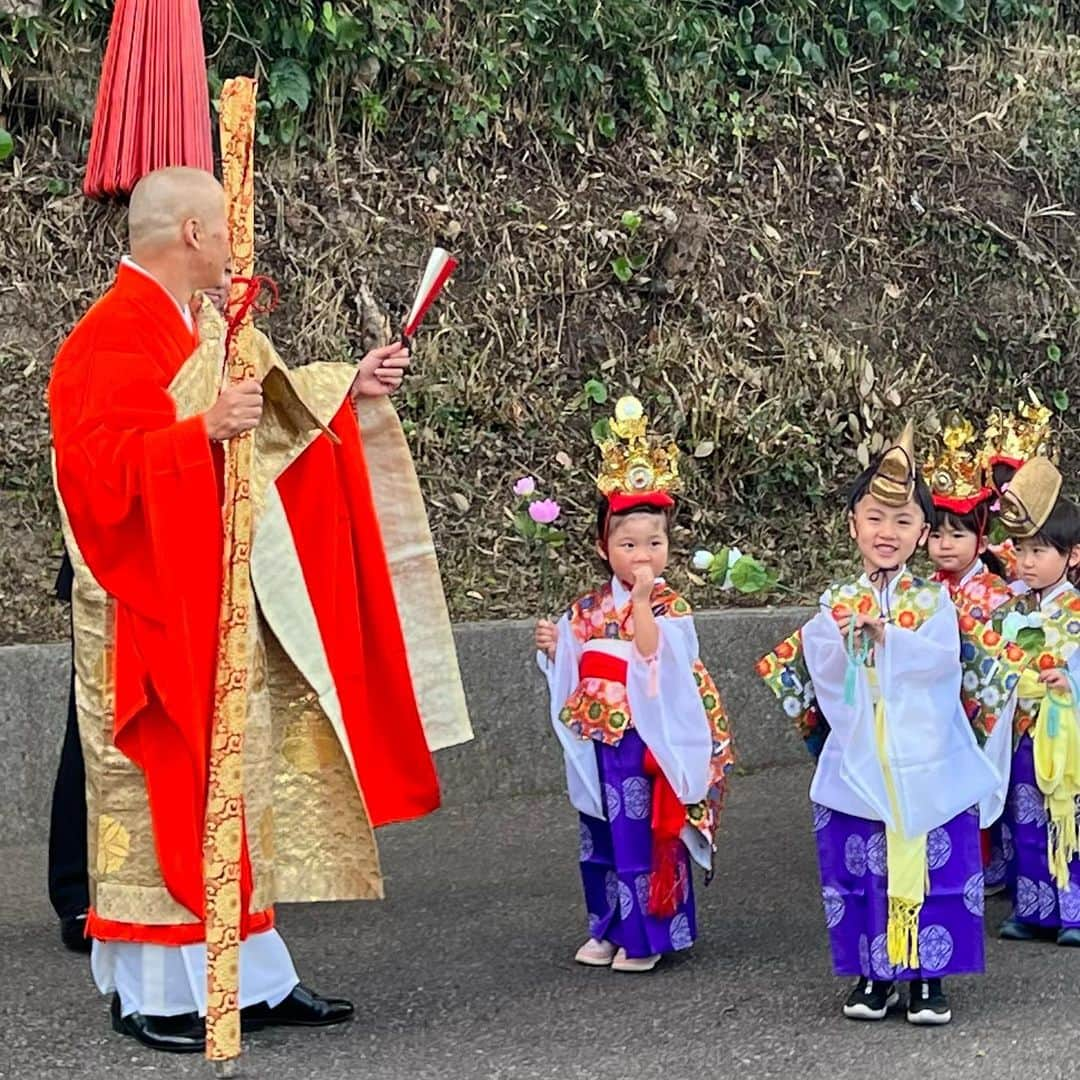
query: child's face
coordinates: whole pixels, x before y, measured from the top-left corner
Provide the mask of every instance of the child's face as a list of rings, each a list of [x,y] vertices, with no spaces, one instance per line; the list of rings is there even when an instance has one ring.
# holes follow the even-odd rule
[[[1029,589],[1037,591],[1050,587],[1062,580],[1068,568],[1077,566],[1080,561],[1080,546],[1073,547],[1067,555],[1061,553],[1044,539],[1037,536],[1032,538],[1019,540],[1017,544],[1017,567],[1022,580]]]
[[[856,505],[855,510],[849,516],[849,530],[862,556],[865,570],[869,573],[879,570],[894,570],[909,561],[916,549],[925,539],[928,528],[922,510],[914,500],[900,507],[889,507],[870,494],[866,494]]]
[[[610,524],[606,551],[602,542],[598,542],[597,547],[600,557],[606,557],[615,576],[624,583],[633,584],[635,575],[635,569],[641,566],[648,566],[654,578],[662,574],[667,565],[669,548],[666,517],[662,514],[639,512],[613,518]]]
[[[930,558],[936,568],[947,573],[956,574],[967,570],[986,549],[987,543],[985,536],[980,540],[975,534],[963,528],[956,522],[946,517],[939,526],[930,529],[927,541],[927,547]]]

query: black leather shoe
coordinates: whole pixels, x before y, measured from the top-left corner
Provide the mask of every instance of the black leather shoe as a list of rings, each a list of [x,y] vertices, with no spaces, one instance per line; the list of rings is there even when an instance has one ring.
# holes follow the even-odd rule
[[[194,1012],[171,1017],[149,1016],[136,1012],[122,1018],[119,995],[114,995],[111,1011],[113,1031],[132,1037],[149,1048],[160,1051],[176,1053],[192,1053],[205,1051],[205,1028],[203,1020]]]
[[[63,945],[71,951],[83,954],[89,954],[91,950],[92,940],[85,936],[85,932],[87,915],[85,913],[75,916],[67,916],[60,919],[60,934]]]
[[[249,1031],[268,1026],[328,1026],[346,1021],[353,1016],[354,1008],[351,1002],[343,999],[324,998],[299,983],[286,998],[273,1008],[264,1003],[244,1008],[241,1014],[243,1029]]]

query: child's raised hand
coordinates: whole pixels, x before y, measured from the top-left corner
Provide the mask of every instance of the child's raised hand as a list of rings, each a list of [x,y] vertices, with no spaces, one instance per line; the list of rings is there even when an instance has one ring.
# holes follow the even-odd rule
[[[545,654],[550,660],[554,660],[555,656],[558,638],[558,629],[554,623],[546,619],[542,619],[537,622],[535,630],[535,643],[537,650]]]
[[[646,603],[650,601],[655,583],[655,576],[650,566],[640,566],[634,569],[634,579],[631,594],[631,600],[635,603]]]
[[[884,644],[885,623],[877,617],[861,613],[845,612],[835,617],[841,637],[846,640],[852,621],[854,620],[856,630],[864,633],[875,643],[879,645]]]
[[[856,616],[856,629],[863,631],[876,645],[883,645],[885,636],[885,622],[877,617],[861,613]]]
[[[1038,678],[1040,683],[1042,683],[1050,689],[1067,692],[1071,689],[1070,682],[1065,671],[1059,668],[1051,668],[1041,672]]]

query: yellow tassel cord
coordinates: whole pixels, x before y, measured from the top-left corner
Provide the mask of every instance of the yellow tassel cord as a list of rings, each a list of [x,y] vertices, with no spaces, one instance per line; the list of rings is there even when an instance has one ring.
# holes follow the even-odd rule
[[[888,903],[887,950],[889,963],[895,967],[904,967],[916,970],[919,966],[918,940],[919,928],[919,917],[923,901],[913,901],[890,895]]]
[[[1033,736],[1033,753],[1037,783],[1044,796],[1048,816],[1047,837],[1047,866],[1059,890],[1066,891],[1070,887],[1069,864],[1080,852],[1080,831],[1077,824],[1077,797],[1080,793],[1080,734],[1073,695],[1067,692],[1048,691],[1033,669],[1026,669],[1021,676],[1016,691],[1020,698],[1042,702]]]
[[[900,829],[886,829],[887,881],[888,897],[887,948],[888,960],[894,967],[919,968],[918,938],[919,932],[919,918],[929,884],[927,857],[927,838],[925,834],[912,838],[906,837]],[[886,753],[886,719],[884,702],[879,699],[875,707],[876,742],[893,818],[900,822],[899,805]]]
[[[1051,814],[1048,830],[1048,862],[1050,871],[1058,888],[1066,892],[1070,886],[1069,864],[1080,852],[1080,839],[1077,826],[1075,796],[1068,799],[1064,806],[1059,806],[1048,798],[1048,808]]]

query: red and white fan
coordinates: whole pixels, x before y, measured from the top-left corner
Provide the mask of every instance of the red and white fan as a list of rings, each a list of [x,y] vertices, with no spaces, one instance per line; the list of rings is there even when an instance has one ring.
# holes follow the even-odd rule
[[[431,253],[414,302],[404,324],[402,336],[403,343],[407,346],[418,328],[423,318],[443,289],[459,264],[446,250],[437,247]]]

